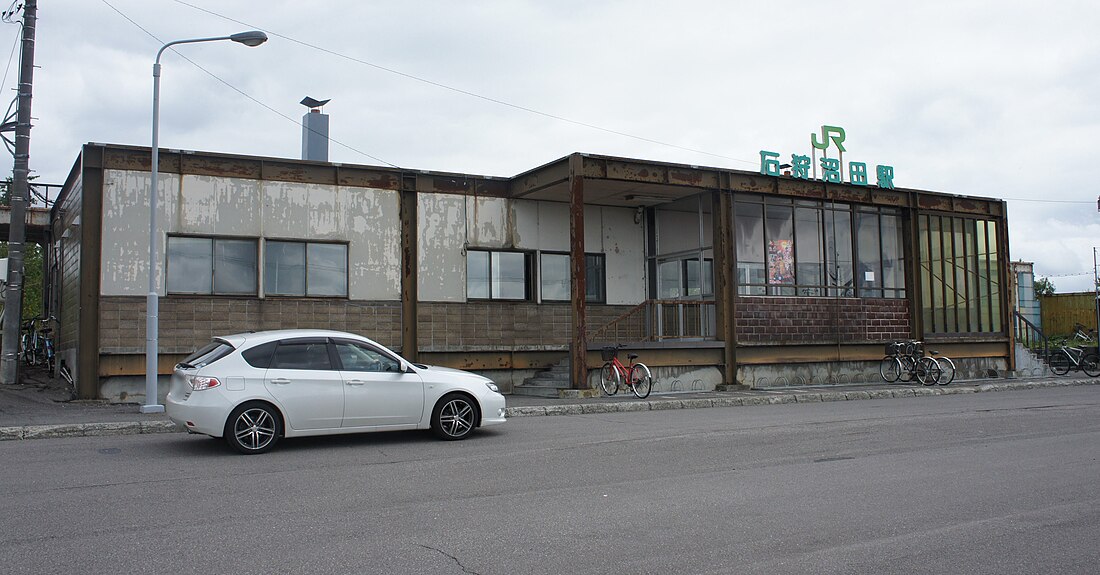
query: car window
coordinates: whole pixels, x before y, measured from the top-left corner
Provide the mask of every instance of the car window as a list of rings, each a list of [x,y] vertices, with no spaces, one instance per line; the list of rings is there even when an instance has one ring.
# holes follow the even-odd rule
[[[271,366],[271,362],[273,357],[273,353],[279,342],[273,341],[243,351],[241,355],[249,365],[258,368],[267,368]]]
[[[203,367],[212,363],[231,353],[235,349],[230,345],[224,341],[214,340],[182,361],[179,365],[186,365],[195,368]]]
[[[366,346],[349,342],[338,342],[336,345],[337,353],[342,365],[342,369],[346,371],[371,372],[397,372],[401,370],[399,362],[384,353]]]
[[[278,369],[325,370],[331,370],[332,366],[328,352],[327,343],[323,342],[315,342],[293,343],[281,342],[277,347],[271,362],[271,368]]]

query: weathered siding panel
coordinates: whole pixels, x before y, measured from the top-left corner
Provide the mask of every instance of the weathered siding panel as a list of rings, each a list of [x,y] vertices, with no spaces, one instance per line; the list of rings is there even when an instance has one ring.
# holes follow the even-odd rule
[[[418,300],[423,301],[433,301],[456,302],[465,300],[466,288],[466,265],[463,250],[467,237],[465,225],[466,217],[466,204],[464,196],[448,194],[418,194]]]
[[[349,299],[398,300],[400,296],[400,228],[398,191],[286,182],[266,182],[231,177],[163,174],[158,179],[158,294],[164,295],[165,238],[170,234],[184,234],[289,240],[347,242],[349,246]],[[102,296],[146,294],[148,281],[148,201],[149,173],[106,169],[104,189]],[[263,257],[258,259],[259,277],[263,277]]]

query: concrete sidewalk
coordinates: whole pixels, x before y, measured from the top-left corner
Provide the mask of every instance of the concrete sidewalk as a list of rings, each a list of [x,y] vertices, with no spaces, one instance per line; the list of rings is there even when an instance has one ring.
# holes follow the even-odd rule
[[[685,392],[655,393],[645,400],[639,400],[625,390],[613,397],[569,398],[559,399],[509,395],[507,417],[516,417],[740,406],[918,397],[1067,386],[1100,384],[1100,379],[1080,376],[957,381],[948,386],[927,387],[905,384],[865,384],[778,388],[725,392]],[[110,404],[104,401],[69,400],[69,393],[60,381],[33,371],[24,375],[24,384],[0,385],[0,440],[179,432],[184,431],[172,423],[165,414],[141,414],[137,404]]]

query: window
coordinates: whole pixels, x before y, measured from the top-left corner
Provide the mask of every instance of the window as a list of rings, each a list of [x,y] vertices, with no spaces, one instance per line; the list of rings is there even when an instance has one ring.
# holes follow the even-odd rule
[[[256,346],[246,350],[241,354],[247,363],[253,367],[265,369],[270,367],[274,351],[278,344],[278,341],[274,341]]]
[[[204,367],[230,354],[235,349],[229,344],[220,340],[214,340],[199,350],[184,359],[181,363],[196,368]]]
[[[830,296],[853,297],[853,254],[850,206],[834,205],[824,211],[826,258],[826,278]]]
[[[508,252],[467,250],[467,299],[530,300],[530,254],[522,252]]]
[[[167,293],[194,294],[252,295],[257,293],[257,240],[169,236],[166,249],[167,271]]]
[[[767,205],[765,209],[766,219],[765,226],[767,237],[767,282],[770,286],[768,293],[774,295],[794,295],[795,269],[793,230],[793,210],[789,205]]]
[[[736,198],[734,216],[738,293],[745,295],[780,295],[894,298],[905,298],[905,265],[901,218],[897,209],[802,200],[793,202],[785,198],[762,198],[744,194]],[[664,270],[659,270],[659,279],[664,279]]]
[[[317,341],[310,341],[280,342],[271,361],[271,369],[279,369],[324,370],[331,370],[332,366],[328,350],[327,342],[319,340]]]
[[[735,223],[737,270],[737,278],[740,294],[761,295],[765,294],[764,236],[762,206],[758,204],[739,202],[735,203]]]
[[[540,279],[541,297],[543,301],[569,301],[571,297],[571,282],[570,259],[569,254],[542,252],[540,263]],[[585,297],[587,302],[601,303],[606,300],[605,281],[605,254],[585,254],[586,275],[585,279],[586,291]]]
[[[997,222],[937,215],[924,215],[919,218],[920,268],[922,315],[927,333],[1001,333],[1003,329],[1000,302]]]
[[[801,206],[795,208],[794,212],[796,273],[795,280],[798,287],[798,295],[807,296],[823,296],[824,276],[824,259],[822,237],[823,230],[822,211],[819,207],[809,207]]]
[[[379,351],[358,343],[348,342],[336,342],[337,354],[341,363],[342,370],[346,371],[367,372],[401,372],[400,362],[390,356]]]
[[[658,299],[700,298],[706,296],[713,296],[713,258],[703,258],[702,286],[700,283],[700,261],[698,256],[664,260],[658,262]]]
[[[858,280],[860,297],[882,297],[883,293],[882,251],[879,216],[876,212],[868,210],[862,210],[856,213],[856,228],[858,256]]]
[[[346,297],[348,292],[348,246],[343,244],[281,241],[267,240],[265,244],[264,266],[265,290],[266,295],[324,297]]]

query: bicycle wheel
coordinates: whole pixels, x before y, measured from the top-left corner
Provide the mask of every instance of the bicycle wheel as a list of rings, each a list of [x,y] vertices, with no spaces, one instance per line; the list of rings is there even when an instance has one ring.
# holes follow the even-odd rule
[[[24,333],[20,342],[20,355],[22,360],[28,365],[33,365],[33,346],[29,334]]]
[[[1064,350],[1058,350],[1049,358],[1048,363],[1051,371],[1057,375],[1067,375],[1072,364],[1068,355]]]
[[[914,380],[917,368],[916,362],[910,356],[902,356],[897,358],[900,368],[899,380],[906,383],[911,382]]]
[[[1100,376],[1100,356],[1097,356],[1094,352],[1086,355],[1082,358],[1080,367],[1088,376],[1093,377]]]
[[[648,367],[641,363],[636,363],[631,368],[628,376],[633,393],[639,398],[643,399],[649,396],[652,388],[652,378],[651,373]]]
[[[898,381],[902,372],[902,367],[900,361],[897,357],[889,356],[883,359],[880,364],[880,374],[884,381],[888,383],[893,383]]]
[[[934,385],[938,382],[940,375],[940,369],[938,364],[934,358],[925,356],[918,359],[916,366],[916,378],[923,386],[930,386]]]
[[[935,358],[939,366],[941,372],[939,378],[938,385],[949,385],[954,380],[956,371],[955,369],[955,365],[951,359],[943,356]]]
[[[618,392],[619,381],[620,377],[618,371],[612,363],[608,362],[603,365],[600,374],[600,382],[601,388],[606,395],[614,395]]]

